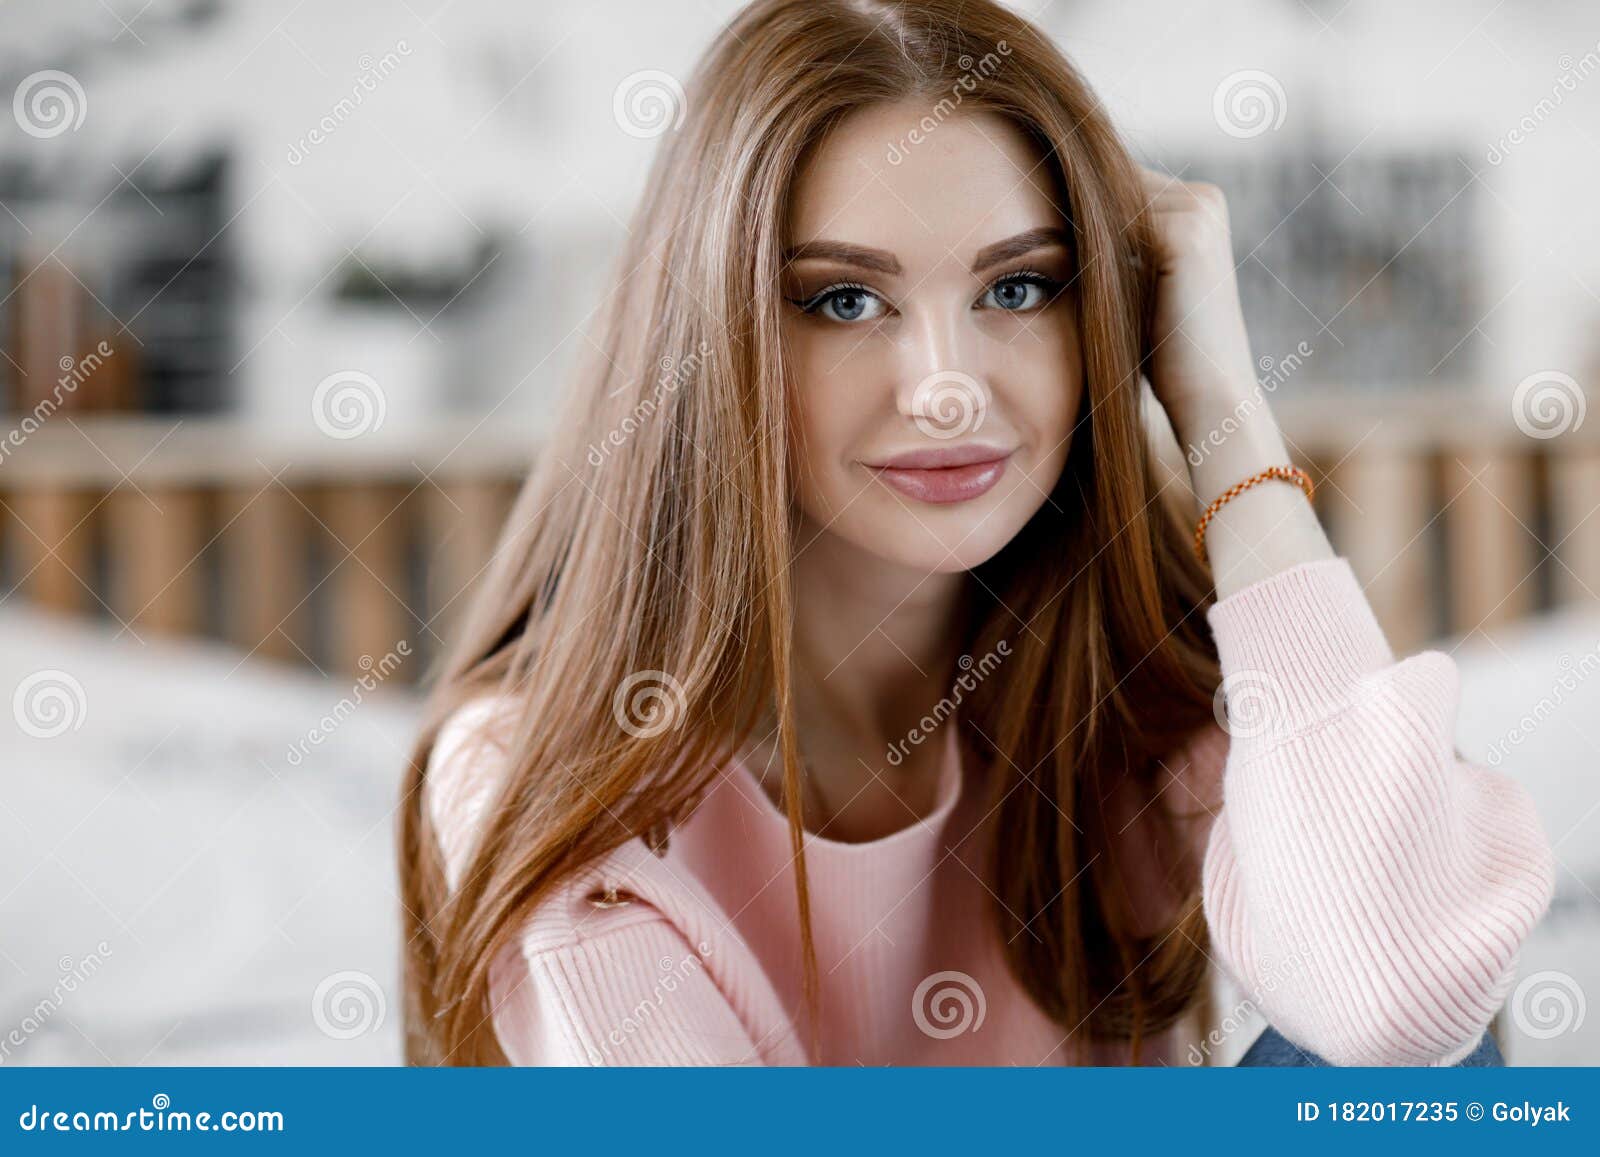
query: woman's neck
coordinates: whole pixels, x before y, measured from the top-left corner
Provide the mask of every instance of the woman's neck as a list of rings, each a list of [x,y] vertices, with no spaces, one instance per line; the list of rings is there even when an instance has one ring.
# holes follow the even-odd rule
[[[807,772],[807,827],[839,840],[869,840],[900,830],[931,810],[937,798],[937,772],[945,740],[908,742],[908,738],[950,693],[964,631],[964,610],[969,581],[964,573],[927,575],[898,568],[835,536],[806,527],[791,571],[795,597],[795,710],[801,753]],[[754,769],[775,793],[782,771],[775,733],[755,746]]]

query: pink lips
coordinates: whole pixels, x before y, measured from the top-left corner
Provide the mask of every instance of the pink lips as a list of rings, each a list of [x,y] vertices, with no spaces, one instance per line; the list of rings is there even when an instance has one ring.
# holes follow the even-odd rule
[[[975,499],[991,490],[1003,474],[1012,451],[981,445],[967,445],[918,450],[893,456],[880,464],[867,464],[879,479],[912,499],[935,504],[951,504]]]

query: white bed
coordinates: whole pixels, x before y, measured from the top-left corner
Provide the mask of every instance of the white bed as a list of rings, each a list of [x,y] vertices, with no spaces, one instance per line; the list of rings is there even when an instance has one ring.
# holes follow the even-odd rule
[[[398,943],[392,850],[396,786],[416,707],[411,696],[388,686],[364,701],[295,767],[290,753],[353,689],[350,682],[241,658],[225,647],[151,640],[0,609],[0,688],[9,702],[24,679],[42,670],[65,671],[82,687],[78,725],[50,738],[26,734],[12,711],[0,716],[5,774],[0,776],[0,1041],[6,1063],[99,1064],[388,1064],[399,1060]],[[74,688],[59,678],[33,683],[32,731],[61,727],[42,699],[46,685],[67,688],[57,701],[73,709]],[[320,1028],[312,997],[324,980],[342,974],[324,993]],[[64,972],[86,974],[70,993],[56,987]],[[6,1040],[23,1025],[21,1047]]]

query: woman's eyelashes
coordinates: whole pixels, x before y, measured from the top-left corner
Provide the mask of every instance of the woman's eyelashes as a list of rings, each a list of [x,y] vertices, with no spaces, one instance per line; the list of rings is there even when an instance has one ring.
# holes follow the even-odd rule
[[[870,320],[883,316],[888,307],[884,299],[862,285],[855,283],[836,283],[801,301],[795,302],[805,313],[822,316],[834,321],[848,323]]]
[[[829,285],[807,298],[789,300],[806,314],[845,324],[877,320],[892,309],[884,298],[864,285],[853,282],[841,282]],[[1050,303],[1063,287],[1059,281],[1035,270],[1023,270],[1008,274],[992,282],[974,303],[973,308],[1015,313],[1031,312]]]
[[[1035,271],[1027,270],[1007,275],[993,283],[980,299],[980,303],[989,302],[984,308],[993,308],[1011,312],[1027,312],[1049,303],[1061,289],[1060,283],[1055,280]]]

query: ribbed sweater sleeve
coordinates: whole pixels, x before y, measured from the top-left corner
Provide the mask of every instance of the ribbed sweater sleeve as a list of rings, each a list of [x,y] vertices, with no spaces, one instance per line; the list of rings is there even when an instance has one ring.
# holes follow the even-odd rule
[[[667,920],[659,919],[628,924],[562,946],[534,946],[525,941],[496,968],[491,986],[496,1036],[513,1064],[553,1066],[680,1066],[760,1064],[756,1047],[707,971],[703,959]]]
[[[592,908],[582,899],[581,890],[567,887],[552,897],[550,912],[537,913],[518,938],[498,955],[491,968],[490,997],[496,1038],[513,1064],[552,1066],[628,1065],[633,1066],[731,1065],[760,1063],[755,1045],[708,969],[706,957],[661,913],[640,898],[614,909]],[[471,859],[474,841],[495,799],[503,769],[504,748],[495,742],[489,706],[479,703],[457,712],[440,731],[427,768],[425,797],[451,889],[457,888]]]
[[[1229,718],[1222,808],[1212,825],[1203,863],[1203,903],[1221,962],[1274,1026],[1295,1043],[1339,1065],[1447,1065],[1472,1052],[1514,981],[1519,946],[1551,902],[1554,857],[1528,794],[1515,780],[1458,757],[1454,743],[1460,677],[1452,657],[1433,649],[1396,661],[1346,558],[1299,564],[1221,599],[1207,612],[1221,662]]]

